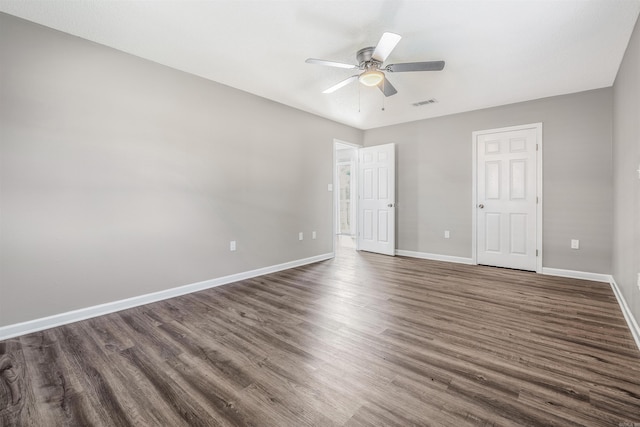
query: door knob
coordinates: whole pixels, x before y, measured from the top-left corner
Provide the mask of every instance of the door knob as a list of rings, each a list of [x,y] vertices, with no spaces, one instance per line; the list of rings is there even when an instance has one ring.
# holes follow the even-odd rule
[[[483,209],[484,207],[484,205],[483,204],[479,204],[478,207],[478,208]]]
[[[393,204],[391,203],[387,205],[390,209],[391,208],[393,207]]]

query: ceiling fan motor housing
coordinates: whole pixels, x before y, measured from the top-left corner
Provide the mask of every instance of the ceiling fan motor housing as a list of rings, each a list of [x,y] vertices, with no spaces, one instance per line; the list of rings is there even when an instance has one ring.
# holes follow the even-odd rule
[[[367,47],[359,50],[356,55],[356,58],[361,69],[368,69],[374,67],[378,69],[381,63],[371,58],[375,50],[375,47]]]

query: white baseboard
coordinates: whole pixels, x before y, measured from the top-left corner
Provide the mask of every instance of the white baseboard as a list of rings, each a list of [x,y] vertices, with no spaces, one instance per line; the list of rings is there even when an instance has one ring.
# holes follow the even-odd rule
[[[418,252],[399,249],[395,251],[396,255],[404,256],[408,257],[449,262],[456,263],[472,265],[473,263],[471,258],[458,257],[454,256]]]
[[[593,282],[599,282],[610,283],[612,279],[610,274],[591,273],[584,271],[568,270],[564,270],[560,268],[556,268],[542,267],[542,274],[547,274],[545,275],[551,276],[568,277],[572,279],[577,279],[590,280]]]
[[[622,311],[624,317],[626,321],[637,346],[640,351],[640,328],[629,307],[627,304],[625,299],[613,277],[611,277],[610,284],[614,294]]]
[[[333,252],[316,256],[244,272],[182,286],[161,291],[89,307],[11,325],[0,327],[0,341],[19,336],[107,314],[187,294],[255,277],[326,260],[335,257]]]

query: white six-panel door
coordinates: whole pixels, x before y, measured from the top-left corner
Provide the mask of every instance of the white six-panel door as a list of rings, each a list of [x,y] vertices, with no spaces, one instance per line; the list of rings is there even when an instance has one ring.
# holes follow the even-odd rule
[[[536,147],[538,143],[538,127],[523,129],[474,134],[476,154],[476,185],[477,189],[476,202],[476,243],[477,263],[488,265],[537,271],[537,162]]]
[[[359,170],[358,181],[359,191],[358,214],[358,249],[373,252],[389,255],[395,255],[395,144],[390,144],[376,146],[359,149]]]

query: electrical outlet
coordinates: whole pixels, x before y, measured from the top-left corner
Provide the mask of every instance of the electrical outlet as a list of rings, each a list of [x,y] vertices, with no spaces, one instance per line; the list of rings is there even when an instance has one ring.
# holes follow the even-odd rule
[[[330,192],[334,191],[333,190],[333,184],[328,184],[327,186],[327,190]]]
[[[312,231],[312,239],[316,239],[317,237],[316,231]]]
[[[571,248],[574,249],[579,249],[579,240],[577,239],[572,239],[571,242]]]
[[[444,237],[445,239],[449,239],[450,237],[450,232],[449,230],[445,230],[444,233]]]
[[[637,284],[639,291],[640,289],[640,273],[638,273]]]
[[[230,251],[236,251],[236,241],[230,241]]]
[[[302,241],[304,237],[303,234],[303,232],[299,232],[299,240]]]

